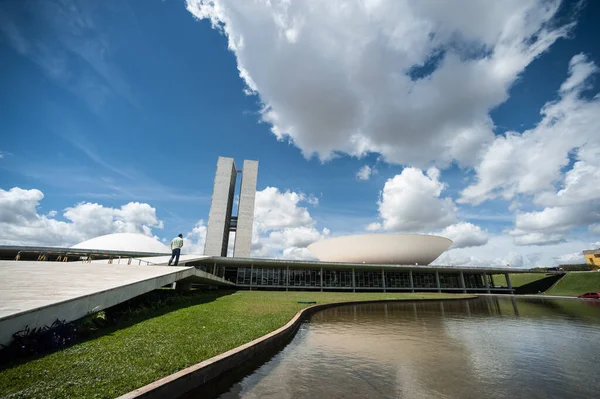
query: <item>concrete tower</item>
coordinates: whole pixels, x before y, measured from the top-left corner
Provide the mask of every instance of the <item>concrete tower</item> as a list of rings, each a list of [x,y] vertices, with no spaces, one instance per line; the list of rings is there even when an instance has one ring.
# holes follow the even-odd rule
[[[248,160],[244,160],[242,174],[238,211],[233,257],[250,257],[252,236],[253,219],[255,202],[258,168],[258,161]]]
[[[250,257],[254,208],[258,168],[258,161],[244,160],[243,170],[236,170],[233,158],[219,157],[217,164],[210,209],[204,254],[214,256],[227,256],[230,231],[236,231],[233,255],[235,257]],[[237,175],[241,172],[242,176],[237,216],[232,215]]]

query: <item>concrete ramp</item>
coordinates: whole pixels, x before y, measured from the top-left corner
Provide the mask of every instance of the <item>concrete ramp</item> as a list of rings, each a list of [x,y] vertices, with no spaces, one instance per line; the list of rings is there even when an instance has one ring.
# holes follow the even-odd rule
[[[96,264],[73,262],[46,262],[0,261],[0,344],[6,344],[11,340],[12,334],[25,328],[41,327],[52,324],[56,319],[71,321],[115,305],[168,284],[182,280],[186,282],[235,286],[233,284],[220,278],[192,267],[182,267]]]

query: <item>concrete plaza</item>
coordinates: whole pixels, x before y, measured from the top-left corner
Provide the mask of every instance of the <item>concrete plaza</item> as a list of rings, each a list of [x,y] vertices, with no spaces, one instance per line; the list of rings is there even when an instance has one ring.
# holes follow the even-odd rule
[[[12,334],[27,327],[32,328],[50,325],[57,319],[68,321],[76,320],[90,313],[99,311],[168,284],[179,281],[182,286],[192,283],[235,286],[234,284],[195,268],[186,266],[180,267],[117,264],[99,264],[75,262],[40,262],[18,261],[0,261],[0,343],[5,344],[10,341]]]

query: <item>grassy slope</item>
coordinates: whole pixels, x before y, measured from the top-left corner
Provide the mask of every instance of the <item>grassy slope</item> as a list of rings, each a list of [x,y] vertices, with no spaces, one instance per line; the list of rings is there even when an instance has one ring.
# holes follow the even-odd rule
[[[576,296],[588,292],[600,292],[600,272],[569,272],[553,287],[545,293],[551,295]]]
[[[193,299],[168,313],[156,312],[156,318],[150,314],[138,322],[109,332],[95,339],[80,343],[64,350],[0,371],[0,397],[21,398],[111,398],[122,394],[259,337],[284,325],[298,310],[309,305],[298,304],[297,300],[314,300],[320,303],[360,300],[387,299],[456,298],[455,294],[339,293],[299,292],[256,292],[241,291],[229,295],[203,294],[201,300]]]
[[[548,277],[543,273],[516,273],[514,274],[510,274],[511,283],[513,287],[517,287]],[[497,285],[503,285],[505,288],[507,285],[506,280],[504,274],[499,275],[493,275],[494,283]]]

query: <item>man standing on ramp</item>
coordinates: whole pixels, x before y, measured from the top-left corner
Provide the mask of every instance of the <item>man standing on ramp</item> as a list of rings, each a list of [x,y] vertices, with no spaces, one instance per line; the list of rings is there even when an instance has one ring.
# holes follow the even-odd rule
[[[177,266],[178,264],[179,259],[181,251],[181,247],[183,246],[183,238],[182,234],[179,234],[178,236],[173,239],[170,245],[172,251],[172,255],[168,263],[169,267],[175,258],[174,266]]]

